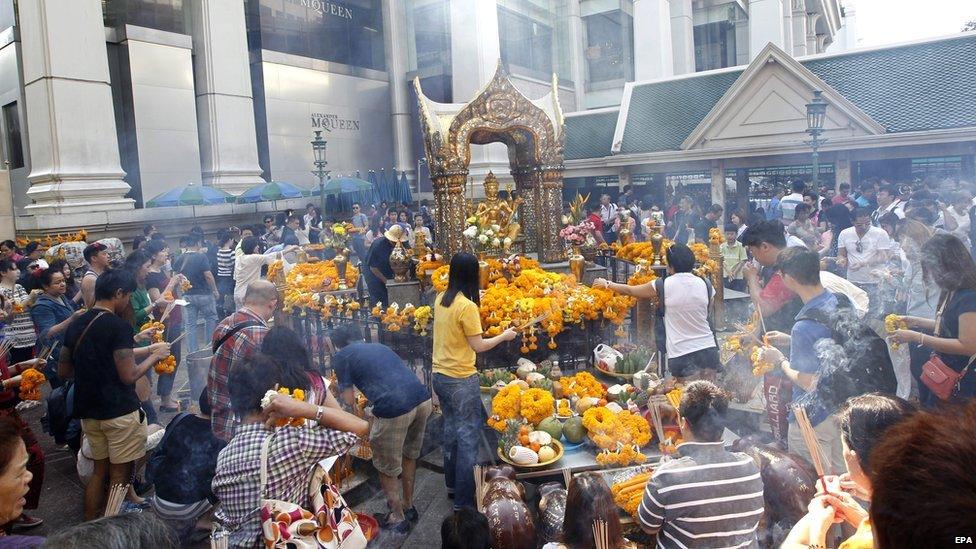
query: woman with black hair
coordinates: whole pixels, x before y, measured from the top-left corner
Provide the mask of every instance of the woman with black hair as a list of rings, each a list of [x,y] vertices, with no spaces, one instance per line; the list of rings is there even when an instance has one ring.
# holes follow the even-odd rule
[[[620,521],[620,514],[610,489],[603,477],[597,473],[587,472],[573,478],[568,488],[563,522],[561,543],[548,543],[542,549],[596,549],[593,531],[594,520],[602,520],[606,523],[609,548],[618,549],[633,547],[623,536]]]
[[[853,227],[853,219],[851,210],[845,205],[839,204],[831,207],[821,213],[821,221],[826,221],[828,229],[822,233],[819,253],[822,258],[828,259],[830,267],[827,269],[836,274],[844,275],[846,270],[836,266],[836,260],[838,253],[838,237],[840,232],[848,228]]]
[[[695,263],[695,256],[688,246],[681,244],[674,244],[666,250],[669,277],[649,282],[637,286],[615,283],[603,278],[596,278],[593,287],[602,287],[640,299],[657,299],[663,302],[663,323],[665,334],[668,370],[676,377],[684,379],[695,378],[714,379],[721,366],[715,336],[708,318],[714,290],[708,281],[692,273]],[[657,294],[663,291],[663,300]]]
[[[870,503],[872,491],[872,479],[876,463],[873,457],[873,450],[888,429],[912,415],[916,410],[909,402],[894,396],[877,393],[870,393],[850,398],[838,413],[844,459],[848,471],[838,476],[826,476],[820,490],[809,506],[809,512],[795,525],[782,545],[781,549],[798,549],[810,547],[826,547],[827,530],[839,519],[858,529],[854,535],[840,545],[840,549],[857,549],[873,547],[873,537],[868,512],[854,498]],[[827,493],[823,493],[822,486],[827,486]]]
[[[32,290],[29,294],[22,285],[15,283],[19,276],[19,270],[14,262],[9,259],[0,259],[0,302],[8,315],[4,321],[6,325],[4,331],[6,336],[14,343],[10,351],[10,362],[17,363],[33,358],[36,335],[29,310],[41,293],[41,290]]]
[[[167,295],[179,296],[180,290],[176,287],[184,278],[180,273],[170,277],[165,274],[164,269],[169,260],[169,246],[164,240],[150,240],[142,249],[149,257],[151,262],[145,280],[145,287],[151,302],[159,304],[155,308],[155,316],[161,319],[170,303],[163,297]],[[169,374],[160,374],[157,386],[157,394],[160,398],[160,409],[165,412],[179,412],[178,406],[171,396],[176,370],[174,372]],[[174,341],[183,333],[182,308],[173,306],[167,318],[165,341]],[[172,353],[177,361],[176,368],[179,368],[179,363],[181,359],[181,344],[178,340],[172,347]]]
[[[685,387],[679,406],[679,424],[684,442],[676,447],[680,457],[660,464],[654,471],[638,508],[638,521],[645,532],[658,535],[658,545],[662,547],[701,547],[705,538],[709,547],[740,547],[757,545],[756,531],[764,510],[763,484],[757,464],[746,454],[727,451],[721,438],[726,426],[729,396],[721,389],[709,381],[695,381]]]
[[[308,346],[294,330],[284,326],[275,326],[268,331],[263,340],[261,348],[261,352],[274,360],[280,368],[284,387],[301,388],[306,394],[306,401],[318,405],[340,408],[338,402],[329,390],[330,382],[323,376],[321,371],[315,368],[308,352]]]
[[[59,387],[62,383],[57,374],[57,367],[61,345],[64,340],[65,331],[74,319],[85,313],[84,309],[76,310],[77,305],[64,296],[66,288],[63,272],[45,269],[33,275],[43,292],[37,299],[30,312],[37,334],[37,343],[39,348],[53,348],[43,372],[51,384],[52,389]]]
[[[466,506],[475,507],[473,467],[477,457],[479,435],[485,420],[476,368],[476,353],[487,352],[502,342],[514,340],[517,332],[511,327],[498,335],[487,339],[483,337],[480,314],[479,264],[476,256],[466,253],[457,253],[452,257],[447,290],[435,297],[433,329],[433,387],[441,404],[443,419],[443,445],[445,480],[449,497],[454,497],[454,510]]]
[[[934,319],[911,316],[902,317],[909,329],[898,330],[891,336],[893,341],[901,343],[913,343],[930,350],[947,366],[956,372],[963,374],[954,391],[952,400],[962,402],[976,396],[976,377],[972,358],[976,353],[976,264],[966,245],[955,236],[948,234],[936,234],[927,241],[919,253],[924,282],[936,285],[940,293],[936,315]],[[939,399],[924,383],[921,369],[913,368],[913,374],[919,382],[920,400],[924,406],[931,407],[938,403]]]

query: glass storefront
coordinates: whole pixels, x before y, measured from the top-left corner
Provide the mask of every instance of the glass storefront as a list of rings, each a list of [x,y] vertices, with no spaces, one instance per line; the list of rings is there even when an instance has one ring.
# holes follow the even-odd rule
[[[189,28],[184,11],[184,0],[102,0],[104,26],[111,27],[119,27],[125,24],[183,34],[189,33]]]
[[[634,46],[633,39],[633,17],[620,9],[584,16],[585,47],[584,51],[588,74],[588,83],[614,82],[632,81],[634,72],[633,55]]]
[[[411,58],[411,69],[428,69],[437,68],[444,69],[438,72],[450,72],[451,56],[451,41],[450,0],[418,0],[407,5],[408,30],[412,30],[414,52]]]
[[[381,0],[248,0],[248,29],[252,47],[318,59],[358,67],[385,71],[384,42]]]
[[[570,58],[572,47],[569,36],[568,2],[577,0],[498,0],[498,20],[500,55],[513,73],[539,78],[548,81],[552,74],[556,73],[561,80],[570,80]]]
[[[736,50],[735,27],[734,23],[730,21],[720,21],[694,27],[694,38],[696,71],[703,71],[728,67],[736,65]]]

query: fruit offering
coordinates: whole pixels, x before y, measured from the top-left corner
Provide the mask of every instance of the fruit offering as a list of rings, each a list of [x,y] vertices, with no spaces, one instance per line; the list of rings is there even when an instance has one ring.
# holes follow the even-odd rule
[[[612,484],[611,490],[614,500],[618,506],[630,515],[636,518],[638,509],[642,499],[647,482],[650,480],[651,472],[636,474],[628,479]]]
[[[530,425],[520,424],[515,420],[510,420],[506,425],[505,433],[499,438],[499,451],[516,465],[525,466],[540,464],[545,464],[554,460],[557,454],[552,435],[546,431],[540,430],[533,431]]]
[[[635,350],[627,354],[621,359],[617,361],[612,371],[617,374],[633,374],[644,369],[651,359],[651,353],[643,347],[640,347]]]

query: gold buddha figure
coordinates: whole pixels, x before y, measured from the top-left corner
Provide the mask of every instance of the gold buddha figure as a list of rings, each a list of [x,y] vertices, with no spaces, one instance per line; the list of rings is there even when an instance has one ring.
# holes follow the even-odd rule
[[[512,241],[516,240],[520,234],[520,224],[514,221],[519,206],[523,201],[521,197],[514,199],[509,198],[503,201],[498,195],[499,182],[492,172],[488,172],[484,184],[486,199],[477,206],[474,215],[482,226],[489,227],[496,225],[500,227],[498,234],[499,239],[510,239],[504,246],[504,250],[507,254]]]

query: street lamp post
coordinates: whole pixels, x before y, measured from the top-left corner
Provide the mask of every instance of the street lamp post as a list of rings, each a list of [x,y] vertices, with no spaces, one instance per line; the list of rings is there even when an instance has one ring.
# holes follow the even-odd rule
[[[320,194],[320,203],[321,215],[325,216],[325,203],[326,201],[324,192],[325,180],[330,172],[324,168],[327,164],[326,157],[326,153],[327,141],[321,138],[321,130],[314,130],[314,139],[310,142],[312,147],[314,163],[316,169],[310,173],[318,178]]]
[[[819,188],[819,154],[818,149],[828,140],[825,138],[820,138],[823,132],[827,103],[822,97],[822,90],[814,90],[811,102],[806,105],[807,115],[807,132],[812,138],[804,143],[812,148],[812,166],[813,170],[812,179],[812,185],[815,189]]]

